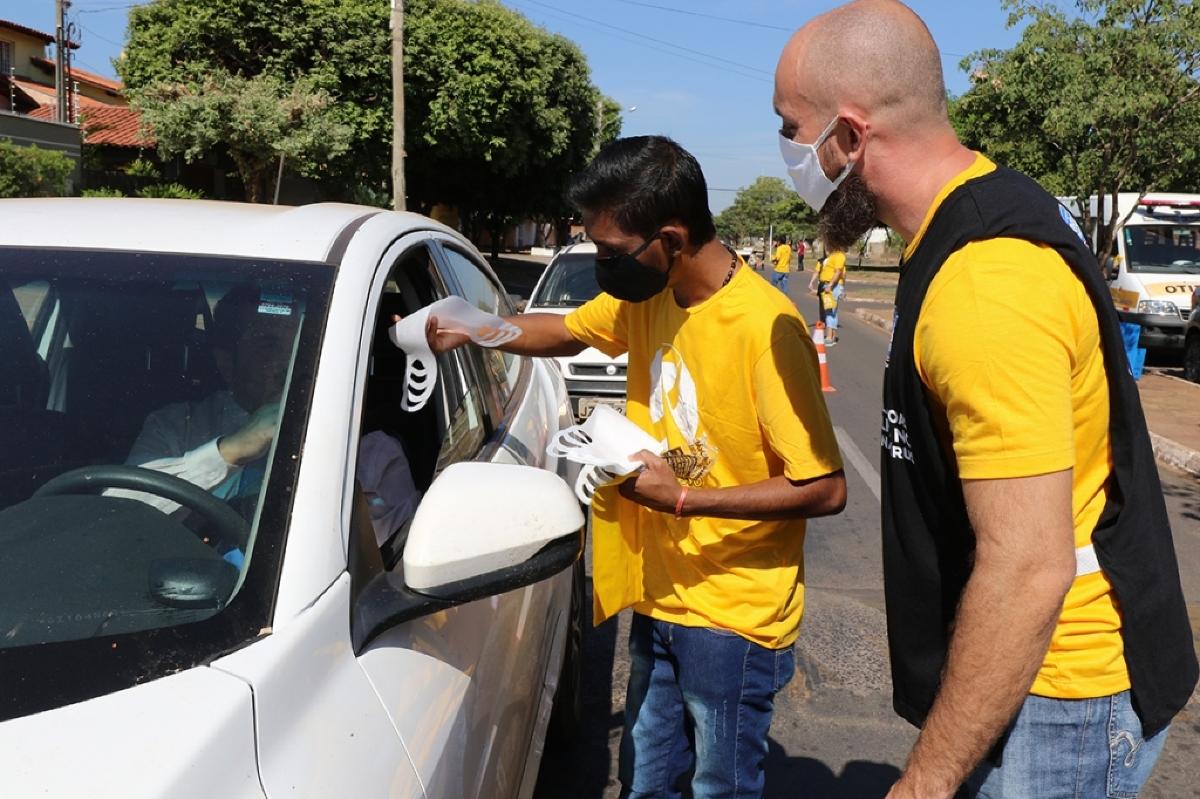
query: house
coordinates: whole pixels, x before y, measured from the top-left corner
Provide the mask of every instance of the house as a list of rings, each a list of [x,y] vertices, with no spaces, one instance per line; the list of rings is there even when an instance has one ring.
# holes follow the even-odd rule
[[[43,85],[38,81],[34,59],[44,59],[47,46],[55,41],[53,36],[16,23],[0,20],[0,139],[23,145],[64,152],[78,165],[67,189],[72,192],[82,184],[82,138],[79,126],[55,122],[52,115],[34,116],[47,99],[53,104],[56,94],[52,80],[47,94]]]
[[[58,140],[73,137],[72,156],[82,163],[74,186],[86,188],[111,187],[130,194],[161,180],[179,182],[211,196],[226,197],[225,168],[212,162],[188,165],[178,161],[159,165],[162,178],[128,175],[127,167],[155,150],[154,137],[143,129],[139,112],[130,106],[122,82],[70,65],[68,76],[69,101],[67,126],[57,123],[56,61],[47,56],[47,48],[56,42],[52,35],[0,19],[0,136],[21,143],[63,149]]]
[[[154,148],[153,139],[141,131],[139,114],[130,107],[120,82],[71,65],[68,75],[69,106],[67,115],[68,122],[81,125],[84,145],[102,149],[88,160],[118,165],[136,158],[143,149]],[[52,35],[0,19],[0,78],[7,81],[7,92],[0,108],[44,120],[55,120],[57,115],[56,62],[46,56],[46,49],[56,41]],[[71,43],[71,49],[78,48],[78,43]]]

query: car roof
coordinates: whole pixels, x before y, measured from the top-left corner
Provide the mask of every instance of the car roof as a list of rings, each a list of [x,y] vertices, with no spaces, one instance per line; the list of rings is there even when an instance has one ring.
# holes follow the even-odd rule
[[[564,248],[555,254],[555,259],[563,255],[570,254],[589,254],[593,255],[597,254],[597,248],[595,243],[590,241],[585,241],[569,245]]]
[[[331,262],[338,260],[345,243],[344,233],[352,232],[363,219],[385,212],[371,207],[330,203],[291,207],[213,201],[118,198],[49,198],[0,200],[0,219],[4,219],[4,233],[0,245],[11,247],[89,249],[213,255],[219,256]],[[417,214],[400,213],[395,215],[403,228],[449,230],[438,223]]]

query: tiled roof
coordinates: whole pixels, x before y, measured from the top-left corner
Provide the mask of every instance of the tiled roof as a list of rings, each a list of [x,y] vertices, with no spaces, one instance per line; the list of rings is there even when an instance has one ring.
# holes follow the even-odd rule
[[[6,20],[0,19],[0,28],[12,30],[32,37],[40,39],[47,44],[51,44],[55,42],[55,38],[53,35]],[[76,42],[70,42],[68,46],[72,49],[78,49],[80,45]]]
[[[114,92],[119,93],[125,88],[121,82],[100,76],[94,73],[71,66],[70,73],[72,79]],[[48,71],[53,76],[56,67],[54,61],[39,56],[35,56],[30,59],[38,66]]]
[[[9,29],[33,37],[38,38],[48,44],[55,42],[55,36],[21,25],[5,20],[0,20],[0,28]]]
[[[87,102],[81,102],[82,126],[85,144],[92,145],[139,148],[153,148],[155,143],[152,137],[143,134],[140,129],[140,114],[132,108],[106,105],[95,101]],[[40,107],[28,115],[44,119],[53,119],[56,105],[52,102]]]
[[[14,77],[10,80],[15,86],[40,105],[47,103],[55,103],[56,95],[55,87],[28,80],[20,77]]]
[[[155,146],[154,138],[141,132],[141,120],[140,113],[132,108],[116,106],[102,106],[83,109],[84,143],[91,144],[124,147],[151,148]]]

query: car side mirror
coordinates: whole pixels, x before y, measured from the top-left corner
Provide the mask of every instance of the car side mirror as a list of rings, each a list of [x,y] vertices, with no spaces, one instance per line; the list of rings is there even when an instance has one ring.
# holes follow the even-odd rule
[[[566,569],[581,555],[585,520],[572,490],[554,473],[532,467],[490,463],[468,462],[451,465],[441,473],[425,494],[410,527],[400,568],[363,575],[352,613],[351,630],[356,653],[376,637],[395,625],[433,612],[534,584]]]
[[[528,300],[522,297],[518,294],[509,293],[507,296],[514,309],[519,313],[524,312],[528,304]]]

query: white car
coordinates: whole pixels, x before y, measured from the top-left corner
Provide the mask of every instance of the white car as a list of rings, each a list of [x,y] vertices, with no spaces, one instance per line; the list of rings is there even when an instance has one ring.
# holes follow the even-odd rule
[[[553,313],[566,315],[601,293],[594,274],[597,249],[591,241],[567,246],[555,255],[535,286],[526,309],[526,313]],[[590,346],[577,355],[558,358],[577,419],[586,419],[597,404],[607,404],[623,412],[626,398],[627,356],[623,354],[615,359]]]
[[[421,216],[337,204],[288,209],[225,203],[88,200],[0,200],[0,676],[0,792],[10,797],[521,797],[531,796],[548,727],[567,730],[578,713],[582,516],[563,464],[546,455],[547,438],[572,421],[566,390],[554,365],[471,347],[440,357],[436,391],[420,412],[401,411],[407,357],[387,340],[393,315],[404,316],[450,293],[491,312],[512,313],[505,293],[478,253],[458,233]],[[231,442],[251,440],[268,449],[228,465]],[[198,488],[200,460],[221,472]]]

